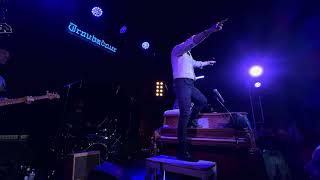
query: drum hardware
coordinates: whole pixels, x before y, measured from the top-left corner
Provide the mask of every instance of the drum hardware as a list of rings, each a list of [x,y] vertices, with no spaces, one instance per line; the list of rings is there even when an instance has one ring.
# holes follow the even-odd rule
[[[56,153],[59,159],[64,159],[68,153],[78,153],[88,151],[100,151],[101,156],[101,160],[105,161],[114,158],[118,151],[121,143],[122,136],[118,134],[115,122],[117,122],[116,118],[110,120],[107,116],[102,122],[98,124],[96,129],[94,133],[88,134],[82,137],[78,137],[71,134],[70,128],[66,127],[59,130],[61,131],[55,136],[53,144],[54,146],[51,147],[51,151]]]

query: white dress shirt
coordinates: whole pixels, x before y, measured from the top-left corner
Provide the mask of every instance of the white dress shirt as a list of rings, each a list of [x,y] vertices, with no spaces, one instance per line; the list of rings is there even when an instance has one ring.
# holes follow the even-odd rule
[[[190,50],[196,46],[196,45],[198,45],[193,42],[193,37],[195,36],[192,36],[184,42],[174,47],[171,53],[171,61],[173,73],[173,79],[180,78],[187,78],[195,80],[196,77],[194,72],[194,68],[202,68],[205,64],[205,62],[198,61],[194,60],[190,52]]]

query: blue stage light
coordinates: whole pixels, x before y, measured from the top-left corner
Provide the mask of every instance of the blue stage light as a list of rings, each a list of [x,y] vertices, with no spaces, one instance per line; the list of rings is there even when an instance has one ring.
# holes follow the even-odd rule
[[[127,32],[127,26],[122,26],[120,30],[120,33],[123,34]]]
[[[149,49],[150,45],[149,42],[143,42],[142,44],[142,48],[146,50]]]
[[[257,82],[254,84],[255,88],[260,88],[262,84],[259,82]]]
[[[103,10],[99,7],[93,7],[91,13],[92,11],[92,13],[95,17],[99,17],[102,16],[103,12]]]

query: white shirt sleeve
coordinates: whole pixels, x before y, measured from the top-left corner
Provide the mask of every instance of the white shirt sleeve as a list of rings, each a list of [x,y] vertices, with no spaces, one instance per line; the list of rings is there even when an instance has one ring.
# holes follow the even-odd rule
[[[205,67],[206,63],[201,61],[192,60],[192,63],[194,68],[198,68],[202,69],[203,67],[204,65]]]
[[[180,56],[187,52],[188,51],[189,51],[197,45],[193,42],[193,37],[195,36],[193,36],[191,37],[184,42],[180,44],[175,46],[172,51],[172,55],[176,56]]]

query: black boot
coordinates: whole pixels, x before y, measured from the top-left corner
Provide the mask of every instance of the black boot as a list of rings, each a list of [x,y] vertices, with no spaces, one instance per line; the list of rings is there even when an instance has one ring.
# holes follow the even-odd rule
[[[193,110],[190,116],[190,119],[189,119],[187,127],[190,128],[199,128],[200,126],[198,124],[197,120],[199,117],[199,113],[197,113],[194,111]]]
[[[197,122],[196,119],[190,119],[188,122],[188,123],[187,127],[190,128],[199,128],[200,127]]]
[[[177,150],[177,154],[176,156],[178,160],[182,160],[192,162],[197,162],[198,160],[193,157],[190,152],[190,147],[189,143],[185,143],[187,142],[183,143],[179,143],[178,146]]]

